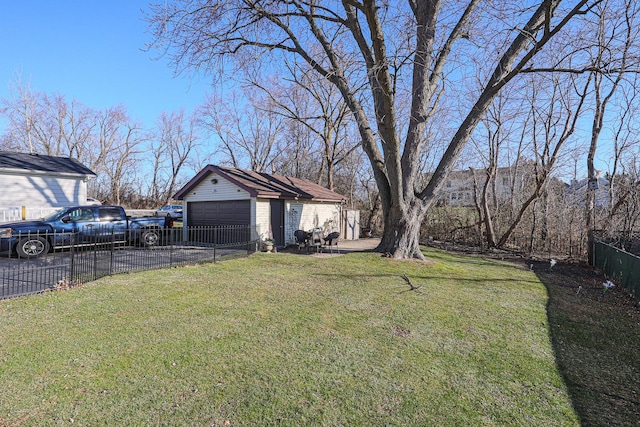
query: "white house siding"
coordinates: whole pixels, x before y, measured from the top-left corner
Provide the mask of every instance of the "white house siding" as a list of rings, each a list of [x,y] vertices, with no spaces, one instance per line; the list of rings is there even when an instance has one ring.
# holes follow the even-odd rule
[[[7,208],[25,206],[29,208],[39,208],[62,207],[81,204],[86,200],[86,182],[84,178],[68,176],[55,176],[34,174],[24,175],[2,173],[0,177],[0,185],[3,190],[0,196],[0,207]]]
[[[354,210],[344,209],[342,215],[342,229],[341,233],[344,240],[358,240],[360,233],[360,213],[358,210]]]
[[[195,202],[224,201],[237,200],[247,200],[251,199],[250,194],[246,191],[216,174],[210,174],[191,190],[188,195],[183,196],[184,212],[188,212],[188,203]],[[250,213],[251,222],[255,221],[256,215],[255,201],[252,200],[250,204],[251,206],[251,215]],[[184,227],[188,226],[185,220]]]
[[[256,231],[259,237],[263,239],[270,238],[274,238],[270,229],[270,199],[255,199],[255,209],[256,213],[255,217]]]
[[[210,174],[196,186],[183,198],[185,202],[208,201],[246,200],[251,198],[250,197],[249,193],[216,174]],[[213,184],[212,180],[216,180],[218,182]]]
[[[295,244],[294,232],[299,229],[308,231],[314,228],[322,228],[325,234],[335,231],[340,231],[340,219],[341,205],[338,203],[325,202],[327,203],[315,202],[288,201],[285,205],[285,244]]]

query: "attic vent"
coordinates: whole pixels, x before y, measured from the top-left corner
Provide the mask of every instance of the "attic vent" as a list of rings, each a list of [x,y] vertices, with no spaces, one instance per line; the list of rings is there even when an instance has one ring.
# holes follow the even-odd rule
[[[214,179],[211,179],[211,183],[215,185],[216,183],[217,185],[218,181],[216,178],[212,178]]]

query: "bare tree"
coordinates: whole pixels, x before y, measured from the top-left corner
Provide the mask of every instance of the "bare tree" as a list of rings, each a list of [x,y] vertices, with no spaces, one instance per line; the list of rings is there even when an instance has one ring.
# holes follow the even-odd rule
[[[319,165],[322,164],[322,157],[316,139],[308,127],[299,121],[291,120],[286,120],[284,133],[283,137],[286,142],[287,149],[282,151],[273,162],[274,170],[283,175],[307,179],[314,181],[318,178]]]
[[[89,189],[96,194],[101,195],[110,202],[117,204],[121,204],[126,194],[133,191],[133,184],[142,160],[139,156],[143,151],[142,145],[147,141],[148,137],[142,128],[130,119],[124,107],[120,106],[106,110],[97,117],[95,143],[96,150],[92,151],[91,157],[83,161],[89,161],[89,166],[99,177],[89,182]]]
[[[12,97],[2,101],[3,107],[0,111],[8,119],[9,125],[5,138],[9,149],[56,156],[67,156],[75,158],[83,158],[85,153],[91,149],[92,143],[92,134],[95,123],[96,112],[74,100],[68,102],[62,94],[50,94],[32,91],[29,86],[22,85],[18,80],[12,87]]]
[[[639,231],[640,224],[640,154],[637,150],[624,157],[623,166],[624,172],[621,176],[617,200],[612,210],[613,214],[618,218],[619,225],[616,231],[626,238],[632,241],[632,236]]]
[[[270,101],[253,95],[249,100],[252,106],[240,106],[235,96],[224,99],[219,95],[209,94],[204,105],[199,108],[198,114],[203,127],[216,137],[220,142],[220,147],[227,160],[233,167],[238,168],[248,167],[259,172],[269,172],[281,151],[278,145],[282,140],[285,129],[284,119],[269,108]]]
[[[7,118],[9,124],[9,128],[3,138],[5,141],[5,149],[19,151],[26,150],[30,153],[37,152],[37,148],[34,148],[34,135],[33,126],[40,116],[38,101],[39,94],[32,91],[28,85],[23,85],[19,77],[16,82],[11,85],[11,97],[7,99],[2,99],[2,108],[0,108],[0,113]]]
[[[599,0],[579,0],[566,7],[561,1],[546,0],[531,6],[531,1],[516,6],[512,2],[492,3],[490,9],[480,10],[480,1],[472,0],[464,4],[434,0],[413,0],[401,5],[381,4],[372,0],[363,1],[343,0],[339,11],[337,3],[292,0],[267,2],[235,0],[217,3],[202,1],[180,1],[154,7],[149,19],[156,44],[164,44],[179,69],[199,68],[214,69],[216,59],[231,58],[241,60],[279,54],[296,57],[338,88],[358,126],[363,148],[371,164],[380,196],[385,219],[384,234],[378,250],[391,253],[397,258],[424,258],[419,247],[419,228],[426,211],[433,203],[462,150],[497,94],[518,75],[548,43],[563,33],[563,43],[579,46],[582,40],[573,38],[571,23],[575,17],[586,15]],[[458,117],[447,117],[450,127],[447,147],[426,186],[417,187],[423,172],[419,169],[421,155],[429,146],[425,137],[429,122],[443,118],[436,113],[445,92],[453,97],[470,99],[467,110]],[[459,90],[453,80],[465,74],[455,70],[465,66],[482,68],[483,84],[480,90]],[[411,94],[410,106],[402,120],[396,97],[400,88]],[[361,85],[367,85],[369,97],[362,97]],[[566,63],[578,57],[569,56]]]
[[[259,81],[252,80],[251,84],[265,92],[270,98],[275,108],[273,112],[280,114],[287,119],[298,122],[303,126],[320,142],[322,162],[317,169],[318,175],[315,182],[326,185],[329,189],[334,190],[334,175],[336,167],[348,158],[359,146],[359,137],[354,137],[352,130],[355,130],[348,107],[335,86],[322,79],[318,79],[314,71],[296,62],[290,63],[286,62],[286,69],[291,79],[291,84],[283,85],[282,79],[267,85]]]
[[[617,116],[612,122],[611,126],[613,138],[613,154],[607,175],[609,182],[608,195],[609,201],[608,212],[602,228],[611,232],[627,230],[626,226],[631,223],[624,215],[622,221],[617,220],[621,211],[629,201],[628,199],[634,197],[635,189],[634,181],[637,174],[636,160],[637,150],[640,145],[640,141],[637,136],[640,132],[639,124],[631,118],[637,115],[640,108],[638,87],[637,83],[638,75],[622,86],[622,95],[618,101]],[[620,227],[620,221],[624,224]]]
[[[600,172],[595,169],[595,158],[598,145],[605,123],[605,115],[608,107],[619,88],[624,82],[625,75],[632,69],[637,67],[637,59],[630,57],[637,52],[631,52],[631,48],[638,41],[638,15],[639,11],[635,1],[625,2],[625,7],[613,9],[607,7],[609,2],[603,2],[597,9],[599,18],[597,25],[594,63],[597,67],[592,73],[592,80],[594,96],[593,115],[590,144],[587,156],[587,171],[589,179],[596,180],[600,177]],[[587,230],[595,228],[595,191],[588,191],[587,195],[585,216]],[[605,74],[599,71],[608,67],[612,72]]]
[[[484,227],[486,243],[489,248],[494,248],[497,244],[496,232],[494,226],[494,216],[499,205],[498,198],[498,192],[496,188],[496,177],[499,165],[502,146],[507,143],[506,136],[513,134],[504,130],[504,126],[508,126],[508,121],[502,117],[506,112],[505,99],[499,96],[494,104],[489,110],[477,134],[485,143],[477,142],[477,138],[472,139],[479,157],[483,160],[484,165],[482,182],[478,182],[477,171],[472,168],[474,187],[474,201],[479,218]]]
[[[554,82],[548,101],[549,108],[545,109],[537,108],[540,104],[536,87],[532,85],[531,110],[533,115],[531,123],[532,129],[528,134],[532,136],[532,151],[535,157],[533,176],[535,180],[533,190],[523,203],[507,229],[498,240],[497,246],[501,247],[505,245],[511,235],[522,220],[529,207],[542,196],[556,166],[562,149],[569,139],[574,133],[586,99],[589,80],[585,83],[583,88],[565,88],[560,82],[558,76],[550,76]],[[572,97],[572,92],[577,93]]]
[[[163,192],[163,202],[168,202],[177,189],[180,174],[184,167],[190,155],[195,148],[200,138],[197,132],[197,123],[194,116],[187,118],[183,110],[178,112],[166,113],[161,114],[159,120],[159,141],[166,157],[166,161],[168,165],[167,169],[169,174],[166,187]]]

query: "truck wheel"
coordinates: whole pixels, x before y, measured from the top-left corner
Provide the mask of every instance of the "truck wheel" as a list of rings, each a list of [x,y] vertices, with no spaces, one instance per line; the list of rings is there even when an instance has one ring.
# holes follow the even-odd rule
[[[147,247],[154,246],[158,245],[160,240],[159,230],[152,229],[142,231],[140,238],[140,242],[143,246]]]
[[[19,257],[26,258],[35,258],[40,256],[45,255],[49,252],[50,246],[48,240],[43,237],[37,236],[32,237],[26,237],[20,240],[17,245],[16,250]]]

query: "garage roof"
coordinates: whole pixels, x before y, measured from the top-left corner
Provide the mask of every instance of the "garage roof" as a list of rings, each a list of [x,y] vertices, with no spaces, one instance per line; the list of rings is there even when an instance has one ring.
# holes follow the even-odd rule
[[[253,197],[293,200],[304,200],[330,202],[346,202],[346,197],[310,181],[304,179],[230,168],[212,165],[208,165],[204,168],[180,190],[174,195],[175,199],[180,200],[196,186],[211,174],[216,174],[248,192]]]
[[[15,171],[34,172],[58,174],[72,174],[86,176],[94,175],[96,174],[77,160],[72,158],[14,152],[0,151],[0,170],[10,170]]]

